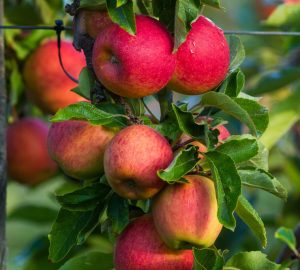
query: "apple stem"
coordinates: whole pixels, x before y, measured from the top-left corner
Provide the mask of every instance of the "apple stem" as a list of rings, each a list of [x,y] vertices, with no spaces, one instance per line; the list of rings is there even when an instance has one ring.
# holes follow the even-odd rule
[[[174,152],[187,145],[191,143],[196,141],[197,140],[192,138],[190,139],[185,141],[181,143],[175,144],[172,149],[173,149],[173,153]]]

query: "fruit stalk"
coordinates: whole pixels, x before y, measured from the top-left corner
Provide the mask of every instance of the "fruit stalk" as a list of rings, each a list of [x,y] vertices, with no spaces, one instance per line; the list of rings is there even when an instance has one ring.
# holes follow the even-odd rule
[[[4,58],[4,38],[3,33],[0,29],[0,139],[1,143],[0,150],[0,269],[6,270],[5,264],[6,250],[5,235],[6,203],[6,144],[5,146],[6,138],[6,102],[7,104],[6,95],[5,81]],[[2,24],[3,18],[3,8],[4,10],[3,0],[0,0],[0,24]]]

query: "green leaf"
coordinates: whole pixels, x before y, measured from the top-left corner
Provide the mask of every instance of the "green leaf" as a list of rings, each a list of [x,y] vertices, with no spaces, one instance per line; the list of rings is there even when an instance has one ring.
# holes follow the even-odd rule
[[[242,169],[238,170],[241,180],[243,185],[254,188],[258,188],[266,191],[280,198],[285,199],[287,198],[287,192],[286,190],[279,181],[270,174],[262,169],[249,167],[249,168]]]
[[[177,50],[180,45],[185,41],[189,31],[190,31],[191,27],[191,23],[199,16],[202,6],[201,1],[199,0],[195,0],[191,1],[187,0],[178,0],[176,4],[175,19],[175,50]]]
[[[172,142],[176,141],[182,133],[182,132],[179,127],[176,119],[174,115],[174,118],[172,114],[169,114],[165,120],[164,121],[157,125],[153,125],[152,127],[161,134]]]
[[[261,169],[265,171],[268,171],[269,152],[267,148],[259,141],[258,142],[258,154],[249,160],[238,165],[242,168],[243,167],[255,167],[259,169]]]
[[[270,111],[270,121],[268,127],[266,131],[260,139],[261,142],[269,149],[270,149],[280,140],[283,135],[287,133],[290,129],[300,118],[300,108],[299,104],[300,94],[300,88],[293,92],[286,98],[277,103],[273,104],[273,105]]]
[[[171,163],[167,168],[163,170],[159,170],[157,174],[163,180],[169,183],[170,184],[172,184],[176,182],[185,182],[187,181],[183,179],[183,177],[195,168],[200,159],[198,156],[199,156],[198,148],[194,146],[182,150],[175,156],[174,160]]]
[[[244,60],[245,58],[245,50],[243,45],[239,37],[237,36],[232,35],[229,37],[230,53],[230,65],[229,72],[232,73],[236,71],[240,66]]]
[[[297,248],[297,244],[295,235],[293,231],[293,230],[284,227],[280,227],[275,233],[275,238],[276,238],[280,240],[286,244],[295,254],[298,254]]]
[[[67,107],[58,110],[58,111],[51,119],[52,122],[60,122],[68,120],[85,120],[95,125],[100,125],[114,127],[126,127],[126,122],[127,116],[120,114],[115,114],[106,112],[87,102],[77,102],[79,103],[72,104]]]
[[[233,213],[236,207],[238,199],[241,193],[241,180],[239,176],[233,160],[227,155],[223,153],[215,151],[213,151],[205,154],[206,157],[210,166],[213,178],[215,180],[217,197],[218,203],[218,219],[227,229],[234,230],[236,223]]]
[[[226,83],[225,94],[231,97],[237,97],[240,93],[244,87],[245,83],[245,76],[243,72],[239,69],[238,69],[232,73],[226,80],[225,83]]]
[[[140,0],[136,1],[136,3],[139,9],[142,14],[150,16],[154,15],[153,12],[153,7],[152,2],[154,1],[150,0]]]
[[[96,251],[89,251],[81,255],[74,257],[69,260],[61,267],[57,270],[94,270],[98,268],[98,269],[105,270],[109,270],[113,269],[113,255],[111,254],[104,254],[100,252]]]
[[[196,123],[192,113],[187,111],[186,110],[179,107],[172,103],[172,107],[176,117],[178,124],[178,125],[182,132],[186,133],[187,134],[196,139],[200,139],[204,140],[204,134],[205,128],[204,124],[198,124]]]
[[[228,139],[216,149],[218,151],[228,155],[229,156],[233,159],[235,163],[238,163],[249,160],[251,158],[257,155],[259,150],[258,145],[256,138],[251,136],[252,135],[244,135],[240,136],[232,136]]]
[[[87,8],[100,9],[104,9],[106,6],[106,0],[80,0],[80,8]]]
[[[53,262],[58,262],[65,258],[65,257],[76,244],[77,244],[78,236],[82,230],[84,230],[90,219],[93,215],[93,211],[83,212],[78,212],[80,211],[75,212],[66,210],[62,208],[59,213],[52,227],[51,231],[49,235],[50,244],[49,251],[49,259]]]
[[[243,270],[288,270],[288,268],[281,267],[281,266],[267,259],[267,256],[259,251],[253,251],[251,252],[242,252],[235,255],[228,260],[224,269],[224,270],[228,269]]]
[[[243,221],[260,240],[263,247],[265,248],[267,244],[267,237],[265,227],[263,222],[256,211],[243,195],[242,197],[242,194],[239,198],[238,203],[236,208],[236,212],[237,214]]]
[[[57,215],[57,210],[44,206],[40,206],[28,204],[24,205],[22,205],[18,207],[12,211],[10,213],[8,216],[8,220],[18,220],[35,223],[40,224],[47,224],[52,223],[55,219]]]
[[[130,98],[126,98],[126,101],[129,105],[132,110],[133,114],[138,117],[140,117],[145,114],[145,109],[144,105],[142,101],[142,99],[136,99]]]
[[[88,69],[86,67],[82,69],[79,76],[79,84],[77,88],[72,89],[72,91],[85,98],[89,100],[90,98],[90,92],[94,85],[94,78],[93,76]]]
[[[120,234],[127,225],[129,222],[129,205],[127,200],[122,198],[116,194],[113,194],[108,204],[107,212],[107,216],[111,222],[112,224],[112,232],[115,234]]]
[[[255,101],[247,99],[241,98],[232,98],[222,93],[210,92],[203,95],[202,98],[201,104],[207,106],[211,107],[215,107],[222,110],[226,113],[234,117],[247,125],[252,133],[257,136],[260,136],[266,129],[268,125],[269,118],[268,117],[268,113],[267,109],[259,104]]]
[[[221,7],[220,0],[201,0],[202,3],[206,5],[207,5],[220,9]]]
[[[152,0],[153,13],[155,17],[159,18],[159,19],[168,29],[172,34],[174,31],[174,22],[175,12],[176,0],[163,0],[165,1],[157,0]]]
[[[87,211],[94,210],[98,204],[103,203],[106,197],[112,189],[105,184],[95,183],[93,184],[77,190],[73,192],[62,195],[57,195],[56,198],[63,208],[67,209],[71,211]]]
[[[159,103],[160,107],[161,116],[161,120],[164,120],[166,117],[170,109],[172,102],[173,96],[172,91],[169,90],[165,88],[165,89],[162,90],[158,92],[155,96]]]
[[[225,263],[223,255],[217,250],[213,248],[205,248],[201,249],[193,248],[194,258],[194,270],[222,270]]]
[[[133,36],[136,32],[136,28],[135,17],[133,8],[133,4],[132,0],[125,1],[128,2],[120,6],[117,5],[118,0],[106,0],[106,1],[108,12],[113,22],[117,23],[119,26]]]
[[[299,80],[299,78],[300,68],[290,67],[285,67],[278,70],[273,71],[269,71],[263,74],[262,75],[259,79],[257,83],[251,88],[247,91],[252,95],[260,95],[271,92],[277,90],[294,82],[298,80]]]
[[[294,4],[291,3],[287,4],[283,4],[278,6],[275,10],[268,18],[265,25],[270,26],[278,27],[289,26],[294,26],[299,24],[300,22],[300,5],[297,3]]]

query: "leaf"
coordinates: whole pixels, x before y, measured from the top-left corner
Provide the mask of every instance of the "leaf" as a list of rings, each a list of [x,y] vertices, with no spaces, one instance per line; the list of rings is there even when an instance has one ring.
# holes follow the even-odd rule
[[[187,134],[196,139],[200,139],[204,140],[204,134],[205,128],[204,124],[198,124],[196,123],[192,113],[185,110],[179,107],[172,103],[172,107],[176,117],[180,130],[186,134]]]
[[[142,99],[126,98],[126,101],[129,105],[132,110],[133,114],[138,117],[140,117],[145,114],[145,109],[144,105],[142,101]]]
[[[222,110],[226,113],[234,117],[247,125],[253,134],[259,136],[264,132],[268,125],[269,118],[268,117],[268,113],[267,109],[259,104],[255,101],[247,99],[239,98],[232,98],[222,93],[210,92],[203,95],[202,98],[201,104],[206,106],[215,107]]]
[[[191,171],[193,170],[199,161],[200,160],[199,155],[198,148],[194,146],[181,150],[175,157],[171,163],[167,168],[163,170],[159,170],[157,174],[163,180],[169,183],[170,184],[172,184],[176,182],[185,182],[187,181],[182,179],[182,178]]]
[[[150,16],[154,15],[153,12],[152,0],[138,0],[140,1],[136,1],[136,3],[139,8],[139,9],[142,14]]]
[[[232,73],[236,71],[240,66],[244,60],[245,58],[245,50],[241,41],[239,37],[237,36],[232,35],[229,37],[230,53],[230,62],[229,73]]]
[[[94,85],[94,80],[93,76],[89,71],[86,67],[82,69],[79,76],[79,84],[77,88],[72,89],[72,91],[85,98],[89,100],[90,100],[90,92]]]
[[[243,135],[241,136],[232,136],[222,144],[216,149],[218,151],[226,154],[232,158],[235,163],[238,163],[249,160],[251,158],[257,155],[259,150],[258,145],[256,138],[251,136],[252,135]]]
[[[111,189],[108,185],[97,183],[93,184],[77,190],[73,192],[62,195],[57,195],[56,198],[63,208],[67,209],[71,211],[87,211],[94,210],[99,204],[104,202],[105,199],[111,190]]]
[[[279,181],[270,174],[262,169],[248,167],[250,168],[242,169],[238,170],[241,180],[243,185],[254,188],[258,188],[266,191],[280,198],[285,199],[287,198],[287,192],[286,190]]]
[[[188,1],[190,0],[178,0],[176,4],[175,19],[175,50],[177,50],[181,44],[185,41],[189,31],[190,31],[191,27],[191,23],[199,16],[202,5],[200,0]]]
[[[157,0],[152,0],[153,13],[155,17],[159,18],[160,22],[162,22],[168,29],[172,34],[174,31],[174,22],[175,12],[176,0],[163,0],[165,1]]]
[[[44,206],[31,205],[27,204],[29,205],[22,205],[12,211],[8,216],[8,220],[18,220],[35,223],[40,224],[47,224],[52,223],[55,219],[57,215],[57,210]]]
[[[77,243],[78,236],[80,233],[86,226],[93,215],[93,211],[83,212],[79,212],[69,211],[62,208],[59,212],[57,217],[52,227],[51,231],[49,235],[50,244],[49,251],[49,259],[53,262],[58,262],[62,260],[70,251]]]
[[[242,168],[243,167],[255,167],[259,169],[261,169],[265,171],[268,171],[269,152],[267,148],[259,141],[258,142],[258,154],[249,160],[238,165]]]
[[[286,244],[295,254],[298,254],[297,248],[297,244],[295,235],[293,231],[293,230],[284,227],[280,227],[275,233],[275,238],[276,238],[280,240]]]
[[[64,108],[58,110],[58,111],[51,119],[52,122],[60,122],[68,120],[85,120],[95,125],[100,125],[114,127],[126,127],[126,120],[127,116],[119,114],[108,113],[87,102],[77,102],[79,103],[72,104]]]
[[[201,0],[201,2],[207,5],[220,9],[221,7],[220,0]]]
[[[228,260],[224,269],[251,270],[288,270],[288,268],[281,267],[281,266],[267,259],[267,256],[259,251],[253,251],[251,252],[242,252],[235,255]]]
[[[238,174],[233,160],[227,155],[223,153],[217,151],[213,151],[205,154],[206,157],[210,166],[213,178],[215,180],[217,197],[218,205],[218,219],[227,229],[234,230],[236,223],[233,213],[236,207],[238,199],[241,193],[241,180]]]
[[[238,203],[236,208],[236,212],[237,214],[243,221],[260,240],[263,247],[265,248],[267,245],[267,239],[266,230],[263,222],[256,211],[243,195],[242,197],[242,194],[239,198]]]
[[[98,269],[105,270],[109,270],[113,269],[113,255],[111,254],[104,254],[100,252],[96,251],[88,251],[81,255],[74,257],[69,260],[62,266],[57,270],[94,270],[98,268]]]
[[[270,149],[280,140],[283,135],[287,133],[290,129],[300,118],[300,108],[299,104],[300,94],[300,88],[299,88],[286,98],[277,103],[273,104],[273,105],[270,111],[270,119],[268,127],[266,131],[260,139],[261,142],[269,149]]]
[[[270,15],[265,23],[268,26],[280,27],[287,26],[291,26],[298,25],[300,22],[300,5],[296,3],[295,4],[289,3],[290,4],[285,4],[279,5],[271,15]]]
[[[259,79],[257,83],[251,88],[247,91],[252,95],[260,95],[271,92],[275,91],[296,81],[300,79],[299,78],[300,68],[290,67],[283,67],[283,68],[273,71],[269,71],[263,74],[262,75]]]
[[[201,249],[193,248],[194,258],[194,270],[222,270],[225,263],[223,255],[217,250],[213,248],[205,248]]]
[[[244,87],[245,83],[245,76],[243,72],[239,69],[238,69],[232,73],[226,80],[225,82],[226,82],[225,94],[231,97],[237,97],[240,93]]]
[[[112,223],[112,230],[114,234],[120,234],[127,225],[129,222],[129,205],[127,200],[122,198],[116,194],[113,194],[108,204],[107,212],[107,216],[110,220]]]
[[[156,94],[155,93],[155,97],[158,101],[160,106],[161,117],[161,121],[165,119],[170,109],[172,102],[173,96],[172,91],[169,90],[165,88],[166,89],[164,89],[160,91]]]
[[[133,4],[132,0],[125,1],[127,2],[119,7],[117,3],[119,1],[117,0],[106,0],[106,1],[108,12],[113,22],[117,23],[120,27],[132,35],[136,34],[136,28],[135,17],[133,8]]]
[[[165,120],[159,124],[157,125],[153,125],[152,127],[161,134],[172,142],[176,141],[182,133],[178,125],[176,118],[169,114]]]
[[[87,8],[102,9],[106,7],[106,0],[80,0],[80,8]]]

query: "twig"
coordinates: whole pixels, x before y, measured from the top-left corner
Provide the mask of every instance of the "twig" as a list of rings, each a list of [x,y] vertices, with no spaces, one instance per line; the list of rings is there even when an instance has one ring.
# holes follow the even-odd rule
[[[154,114],[147,105],[144,99],[142,97],[142,102],[144,106],[151,116],[156,123],[159,123],[160,122],[156,117]]]
[[[187,145],[191,143],[196,141],[196,140],[192,138],[190,139],[185,141],[174,145],[172,149],[173,149],[173,153],[174,152]]]

